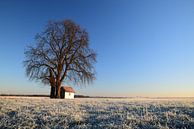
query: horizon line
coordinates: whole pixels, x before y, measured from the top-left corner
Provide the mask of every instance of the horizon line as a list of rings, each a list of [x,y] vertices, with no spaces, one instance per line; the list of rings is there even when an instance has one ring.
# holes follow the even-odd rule
[[[78,94],[74,96],[80,97],[84,97],[87,98],[85,97],[92,98],[194,98],[194,96],[96,96],[88,95]],[[48,97],[51,95],[47,94],[0,94],[0,96],[13,96],[20,97],[18,96],[25,97]]]

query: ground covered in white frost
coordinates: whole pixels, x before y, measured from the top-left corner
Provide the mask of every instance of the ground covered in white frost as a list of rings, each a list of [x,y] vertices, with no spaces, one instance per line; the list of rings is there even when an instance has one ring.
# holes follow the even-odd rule
[[[0,129],[9,128],[39,128],[43,129],[50,128],[55,128],[59,129],[66,128],[90,128],[94,129],[103,128],[113,128],[118,129],[122,128],[143,129],[165,129],[169,128],[176,129],[194,129],[194,99],[140,99],[111,99],[103,98],[105,99],[83,98],[79,98],[72,100],[58,100],[46,98],[14,97],[0,97]]]

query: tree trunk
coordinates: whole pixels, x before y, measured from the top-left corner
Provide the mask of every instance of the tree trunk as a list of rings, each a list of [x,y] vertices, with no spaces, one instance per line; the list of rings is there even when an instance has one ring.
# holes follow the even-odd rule
[[[49,78],[51,89],[50,94],[50,98],[56,98],[56,90],[55,79],[53,73],[51,69],[49,69],[50,74],[50,78]]]
[[[56,98],[56,93],[55,95],[56,91],[56,87],[52,86],[51,85],[50,98]]]
[[[61,98],[60,91],[60,87],[58,87],[57,96],[57,98]]]
[[[62,83],[58,83],[56,89],[56,98],[61,98],[60,94],[61,84]]]

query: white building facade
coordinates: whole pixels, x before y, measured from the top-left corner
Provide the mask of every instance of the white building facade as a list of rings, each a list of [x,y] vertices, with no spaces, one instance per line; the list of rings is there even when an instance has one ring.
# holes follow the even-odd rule
[[[67,99],[74,99],[74,93],[72,92],[65,92],[65,94],[64,98]]]

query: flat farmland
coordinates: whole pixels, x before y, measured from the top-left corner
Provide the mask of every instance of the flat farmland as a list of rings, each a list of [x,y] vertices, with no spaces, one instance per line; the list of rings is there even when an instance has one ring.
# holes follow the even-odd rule
[[[129,98],[114,99],[112,98],[77,98],[73,100],[55,99],[51,99],[44,97],[6,97],[0,96],[0,128],[37,128],[46,129],[51,128],[56,129],[70,128],[75,129],[79,128],[83,129],[90,128],[94,129],[105,128],[112,128],[119,129],[117,128],[136,129],[194,129],[194,98],[181,98],[173,99],[167,98],[169,99]]]

